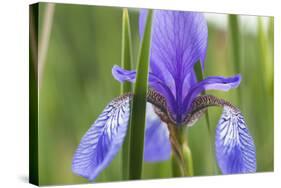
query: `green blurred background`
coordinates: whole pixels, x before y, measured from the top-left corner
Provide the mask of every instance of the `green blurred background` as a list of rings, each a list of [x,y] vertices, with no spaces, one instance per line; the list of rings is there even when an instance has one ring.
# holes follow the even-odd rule
[[[122,8],[104,7],[78,5],[56,4],[45,62],[42,80],[39,91],[39,172],[41,185],[60,184],[87,183],[86,179],[74,175],[71,170],[71,165],[73,154],[77,147],[81,138],[104,108],[106,104],[120,93],[120,84],[112,77],[111,70],[112,66],[121,63],[121,46]],[[229,76],[239,73],[243,76],[239,89],[235,89],[225,93],[213,91],[207,92],[230,101],[241,109],[256,144],[257,156],[257,171],[260,172],[273,170],[273,86],[273,18],[266,17],[238,16],[239,35],[238,35],[240,55],[238,59],[234,52],[230,32],[232,28],[228,23],[227,14],[206,14],[209,32],[207,58],[206,57],[204,76],[216,75]],[[211,136],[210,138],[204,117],[196,125],[189,129],[189,142],[192,153],[194,165],[194,172],[196,176],[204,175],[221,174],[216,166],[213,150],[216,125],[221,113],[221,109],[213,108],[208,111],[211,122]],[[142,177],[143,179],[171,177],[171,161],[157,163],[145,163]],[[99,175],[95,182],[117,181],[122,179],[121,166],[121,151],[114,160],[110,166]],[[133,39],[133,50],[135,60],[139,44],[138,31],[138,9],[129,9]],[[40,2],[39,11],[39,41],[42,36],[46,4]],[[247,20],[252,22],[255,24],[247,24]]]

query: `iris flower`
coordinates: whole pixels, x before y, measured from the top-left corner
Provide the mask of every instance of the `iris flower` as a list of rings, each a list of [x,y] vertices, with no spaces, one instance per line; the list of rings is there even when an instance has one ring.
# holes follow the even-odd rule
[[[200,95],[204,90],[216,90],[227,91],[236,87],[240,84],[241,76],[237,75],[231,77],[215,76],[206,77],[203,81],[198,81],[194,70],[195,63],[200,62],[202,71],[204,70],[204,64],[207,48],[208,30],[206,21],[202,13],[174,11],[155,10],[153,17],[150,57],[150,66],[148,82],[149,86],[147,97],[147,101],[153,105],[148,106],[145,137],[144,152],[144,160],[148,162],[155,162],[169,159],[172,151],[173,146],[169,130],[167,125],[171,125],[177,128],[181,126],[192,126],[204,113],[209,106],[218,106],[223,108],[222,114],[217,126],[215,144],[217,162],[223,174],[236,173],[247,173],[256,171],[256,161],[255,146],[244,119],[240,110],[229,102],[210,95]],[[75,174],[85,177],[92,181],[110,164],[121,147],[127,132],[131,107],[132,92],[118,97],[109,103],[90,128],[83,137],[74,155],[72,165],[72,169]],[[113,66],[112,73],[115,79],[121,82],[129,81],[134,83],[136,76],[136,70],[125,70],[118,66]],[[140,38],[142,38],[147,12],[144,10],[140,12],[139,21],[139,28]]]

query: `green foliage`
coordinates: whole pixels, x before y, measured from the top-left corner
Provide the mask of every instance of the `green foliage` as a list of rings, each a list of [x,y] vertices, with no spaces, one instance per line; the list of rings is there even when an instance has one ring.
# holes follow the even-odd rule
[[[123,10],[122,25],[122,45],[121,60],[121,64],[124,69],[131,70],[132,66],[132,43],[130,27],[130,23],[128,9],[124,8]],[[129,174],[129,163],[130,135],[131,126],[128,126],[127,134],[123,145],[122,152],[122,163],[123,179],[128,179]],[[125,82],[121,84],[121,95],[132,91],[132,87],[130,82]]]
[[[133,102],[132,108],[131,123],[130,121],[131,133],[130,147],[129,178],[132,179],[140,179],[142,172],[143,155],[144,139],[145,124],[146,116],[146,97],[148,85],[147,81],[148,79],[148,75],[150,52],[151,31],[152,21],[152,15],[153,15],[150,9],[148,12],[144,34],[141,44],[139,54],[137,66],[136,82],[135,84]]]
[[[232,57],[231,55],[233,65],[234,65],[236,75],[237,74],[241,72],[241,54],[240,49],[241,51],[240,40],[241,42],[240,36],[239,23],[238,16],[236,15],[229,15],[228,18],[229,25],[230,41],[232,53]],[[240,88],[238,88],[238,99],[241,104],[242,102],[242,96],[241,92],[242,92]]]

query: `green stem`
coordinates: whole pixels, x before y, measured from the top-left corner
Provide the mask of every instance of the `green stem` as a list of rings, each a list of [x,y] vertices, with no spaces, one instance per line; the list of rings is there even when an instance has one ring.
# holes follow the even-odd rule
[[[170,134],[170,140],[172,147],[173,152],[172,159],[172,163],[173,177],[193,176],[193,163],[192,158],[191,151],[188,145],[187,138],[187,128],[185,127],[176,127],[176,125],[168,123],[168,127]]]
[[[188,145],[187,144],[183,144],[183,155],[186,161],[186,168],[188,176],[192,176],[194,175],[193,170],[193,163],[192,154],[190,149]]]
[[[132,52],[130,24],[128,11],[127,7],[123,9],[122,28],[122,45],[121,64],[123,68],[129,70],[131,69],[132,59]],[[130,138],[131,126],[129,126],[127,132],[127,134],[125,140],[123,144],[122,155],[122,172],[123,180],[127,180],[129,176],[129,156],[130,142]],[[126,82],[121,84],[121,95],[132,91],[132,87],[130,82]]]
[[[181,147],[183,155],[183,156],[185,167],[186,172],[187,176],[193,176],[193,164],[192,155],[188,142],[188,127],[180,127],[179,130],[179,137],[181,141]]]
[[[172,165],[172,176],[175,177],[184,177],[185,175],[185,169],[184,171],[183,166],[180,161],[180,160],[177,156],[173,150],[172,155],[172,161],[171,159]]]

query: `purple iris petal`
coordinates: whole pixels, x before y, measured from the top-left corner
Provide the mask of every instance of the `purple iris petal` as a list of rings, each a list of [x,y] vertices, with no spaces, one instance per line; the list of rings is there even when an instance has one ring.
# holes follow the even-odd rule
[[[242,173],[256,172],[256,155],[254,142],[249,132],[244,119],[241,113],[232,109],[228,107],[224,107],[223,113],[219,121],[216,131],[216,155],[218,164],[223,174]]]
[[[175,74],[179,73],[181,71],[185,72],[189,72],[193,69],[193,65],[199,60],[200,60],[202,68],[204,68],[204,62],[207,48],[208,30],[206,21],[202,13],[181,11],[155,10],[154,13],[151,54],[151,59],[157,64],[163,65],[168,72],[171,71]],[[145,21],[146,21],[147,10],[141,10],[139,20],[139,26],[140,36],[142,37],[144,30]],[[176,65],[177,64],[181,65],[184,70],[180,70]],[[166,69],[169,67],[173,69],[173,70]]]
[[[184,106],[188,107],[187,108],[186,110],[188,110],[190,106],[190,105],[196,96],[198,96],[202,91],[207,90],[218,90],[227,91],[240,85],[241,77],[240,75],[236,75],[232,77],[213,76],[207,77],[203,80],[193,85],[185,98],[183,102]]]
[[[167,100],[171,101],[168,104],[169,109],[174,109],[174,106],[170,104],[172,104],[176,102],[174,98],[174,96],[169,88],[158,76],[158,75],[151,72],[149,72],[149,78],[148,76],[149,86],[152,88],[156,91],[164,96],[165,96],[166,100]],[[127,81],[131,82],[135,82],[136,76],[136,71],[134,70],[126,70],[116,65],[114,65],[112,69],[112,74],[117,81],[122,82]]]
[[[145,137],[144,154],[144,160],[147,162],[157,162],[169,159],[171,154],[171,147],[169,139],[169,132],[167,126],[162,122],[161,121],[155,113],[151,104],[147,104],[146,123]]]
[[[87,132],[82,139],[74,155],[72,163],[72,171],[76,174],[87,178],[91,181],[95,179],[99,174],[103,170],[108,166],[115,156],[119,150],[123,142],[127,129],[130,112],[130,100],[128,96],[122,98],[118,98],[109,103],[103,111],[98,118]]]
[[[197,84],[196,75],[193,68],[195,63],[200,61],[203,70],[207,46],[208,31],[206,21],[202,13],[155,10],[154,13],[152,30],[151,53],[150,61],[149,86],[165,97],[167,104],[168,110],[174,120],[180,125],[188,112],[190,104],[194,98],[204,90],[211,89],[223,90],[225,91],[238,86],[240,82],[240,75],[228,78],[222,77],[209,77]],[[128,71],[116,66],[114,66],[112,71],[115,78],[122,82],[127,80],[128,81],[134,82],[135,78],[135,71]],[[142,10],[140,14],[139,21],[140,36],[142,37],[147,10]]]
[[[158,76],[163,81],[173,94],[174,98],[173,100],[167,100],[168,105],[171,109],[170,112],[176,116],[176,121],[180,123],[185,107],[182,102],[187,92],[196,81],[193,69],[194,64],[199,61],[201,62],[201,66],[203,69],[207,46],[208,30],[206,21],[202,13],[176,11],[156,10],[154,12],[151,48],[151,60],[150,62],[151,72]],[[146,10],[142,10],[140,14],[140,19],[139,23],[140,35],[142,35],[147,12]],[[167,97],[164,93],[160,93],[165,97]]]
[[[136,76],[136,71],[134,70],[126,70],[116,65],[114,65],[112,69],[112,74],[116,80],[117,80],[122,83],[125,81],[134,82],[135,82]]]
[[[152,31],[151,54],[150,64],[149,83],[150,86],[166,98],[167,104],[170,112],[180,118],[185,108],[182,102],[192,85],[196,83],[196,78],[193,69],[194,64],[199,60],[203,69],[206,52],[208,32],[206,20],[204,18],[203,14],[191,12],[169,11],[155,10],[154,13]],[[134,77],[133,76],[134,72],[121,71],[121,70],[114,67],[113,74],[116,79],[120,81],[133,81]],[[146,11],[142,9],[139,19],[139,25],[140,35],[142,35],[146,18]]]

